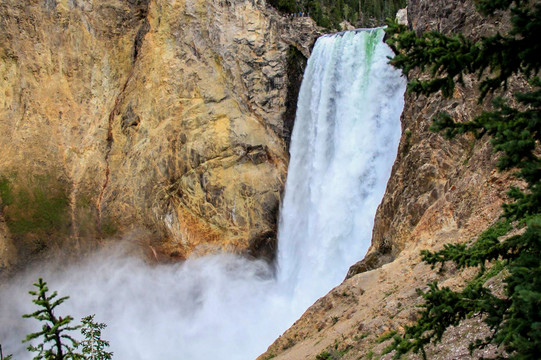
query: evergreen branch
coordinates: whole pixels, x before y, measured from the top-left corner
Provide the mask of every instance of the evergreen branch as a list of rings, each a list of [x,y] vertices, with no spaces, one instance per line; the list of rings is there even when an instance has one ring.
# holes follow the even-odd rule
[[[81,327],[69,325],[73,319],[71,316],[61,317],[56,318],[53,311],[69,297],[63,297],[53,300],[58,296],[55,290],[49,297],[47,293],[48,288],[45,282],[40,278],[34,285],[40,291],[29,291],[30,294],[38,297],[32,301],[42,308],[33,313],[23,315],[23,318],[34,318],[39,321],[44,323],[41,331],[28,334],[22,342],[27,342],[37,339],[42,339],[42,342],[36,346],[30,344],[27,348],[29,351],[37,353],[33,360],[39,360],[43,359],[50,360],[81,359],[80,355],[73,351],[77,346],[77,341],[67,333]],[[62,339],[71,341],[71,346],[62,342]]]

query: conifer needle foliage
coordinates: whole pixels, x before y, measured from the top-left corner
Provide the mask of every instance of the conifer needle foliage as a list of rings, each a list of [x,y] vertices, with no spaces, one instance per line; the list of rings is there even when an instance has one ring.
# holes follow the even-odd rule
[[[111,360],[113,352],[104,351],[109,346],[109,342],[102,339],[102,331],[107,325],[103,323],[96,323],[94,319],[94,315],[90,315],[82,319],[82,326],[81,332],[85,338],[80,344],[82,347],[82,352],[87,359],[94,360]]]
[[[412,350],[426,357],[424,347],[431,342],[440,341],[446,329],[473,315],[480,315],[491,330],[491,334],[470,344],[470,351],[493,344],[503,347],[507,351],[499,358],[520,359],[537,359],[541,351],[541,165],[540,157],[541,125],[541,40],[541,2],[533,0],[478,0],[475,5],[482,15],[489,17],[500,11],[510,11],[512,27],[508,33],[500,33],[474,41],[460,34],[446,35],[433,31],[417,35],[406,27],[389,20],[387,41],[397,54],[390,62],[408,76],[415,68],[430,75],[428,80],[410,79],[407,90],[429,96],[439,91],[446,97],[451,96],[457,83],[462,83],[465,75],[471,74],[479,77],[480,103],[484,103],[488,94],[494,95],[493,105],[471,121],[455,122],[449,114],[441,113],[435,118],[431,130],[441,132],[447,139],[466,132],[472,133],[478,138],[489,136],[495,152],[499,153],[498,170],[512,170],[517,178],[525,181],[526,189],[511,187],[508,192],[511,201],[503,205],[504,214],[500,220],[484,232],[469,246],[462,244],[447,244],[440,252],[425,251],[421,253],[423,260],[429,264],[443,268],[446,262],[453,262],[460,268],[475,267],[479,269],[478,275],[458,292],[431,282],[428,291],[421,293],[425,301],[417,323],[405,329],[405,334],[394,338],[395,359]],[[514,102],[501,95],[514,75],[529,81],[529,90],[512,94]],[[484,284],[488,278],[494,275],[504,268],[505,297],[497,297]],[[489,270],[484,266],[490,263],[494,265]]]
[[[81,319],[82,324],[74,326],[69,324],[74,320],[70,315],[63,317],[55,315],[55,309],[70,297],[57,298],[57,292],[48,295],[49,290],[46,283],[40,277],[34,285],[38,290],[28,292],[37,298],[31,301],[41,308],[30,314],[25,314],[22,318],[33,318],[43,323],[41,331],[29,334],[22,342],[29,342],[33,340],[40,341],[38,345],[28,345],[27,350],[38,353],[33,360],[111,360],[113,353],[104,350],[109,347],[109,342],[102,339],[102,330],[106,328],[107,324],[94,322],[94,314]],[[84,338],[80,343],[71,335],[72,331],[79,329]],[[0,360],[10,360],[11,356],[3,357],[0,344]],[[82,346],[82,354],[76,351]]]
[[[69,325],[73,319],[70,315],[63,317],[55,315],[55,309],[70,297],[63,297],[57,298],[57,292],[55,291],[49,295],[47,284],[40,277],[38,282],[33,285],[39,289],[36,291],[29,291],[30,294],[36,297],[32,302],[40,307],[38,310],[30,314],[23,315],[24,318],[33,318],[43,323],[41,331],[29,334],[23,342],[28,342],[37,339],[42,341],[37,345],[30,344],[27,348],[29,351],[38,353],[33,359],[35,360],[53,360],[76,359],[81,359],[82,357],[74,351],[77,346],[77,341],[68,333],[81,327]]]
[[[39,306],[38,310],[30,314],[25,314],[22,318],[33,318],[42,323],[42,330],[27,335],[23,342],[40,342],[36,345],[30,344],[26,349],[37,354],[32,360],[111,360],[113,353],[105,351],[109,346],[109,342],[102,339],[102,330],[106,328],[107,324],[94,322],[94,314],[81,319],[82,324],[74,326],[69,324],[74,320],[70,315],[63,317],[55,315],[56,308],[69,298],[68,296],[57,298],[59,294],[55,291],[49,295],[47,283],[40,277],[37,283],[32,284],[39,290],[28,292],[36,298],[31,301]],[[84,339],[79,342],[71,335],[73,331],[79,329]],[[13,355],[3,356],[1,343],[0,346],[0,360],[11,360]],[[79,347],[82,347],[82,353],[78,352]]]

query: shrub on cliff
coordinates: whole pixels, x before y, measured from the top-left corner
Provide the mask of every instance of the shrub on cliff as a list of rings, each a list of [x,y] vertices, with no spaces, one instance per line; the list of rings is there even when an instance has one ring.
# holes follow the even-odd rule
[[[475,314],[481,315],[491,330],[491,335],[484,339],[478,339],[470,345],[470,350],[493,344],[505,347],[507,358],[518,359],[535,359],[541,352],[541,211],[541,161],[539,154],[541,135],[541,81],[540,77],[541,55],[541,3],[533,0],[477,0],[477,9],[483,16],[490,16],[499,11],[510,11],[512,27],[508,33],[486,37],[474,42],[461,35],[447,36],[434,31],[417,36],[414,32],[393,22],[389,23],[387,43],[398,53],[391,63],[408,75],[415,69],[427,70],[431,76],[428,80],[413,79],[408,84],[409,91],[429,95],[439,91],[445,96],[451,96],[457,82],[461,83],[465,74],[474,74],[479,77],[480,103],[490,94],[495,94],[492,106],[471,121],[455,122],[448,114],[442,113],[434,121],[432,130],[442,132],[447,139],[469,131],[477,137],[490,136],[495,152],[499,154],[498,170],[513,170],[516,177],[527,183],[524,190],[512,186],[508,193],[512,201],[504,205],[504,214],[498,222],[483,233],[472,245],[448,244],[439,252],[422,251],[422,259],[434,267],[453,261],[459,268],[478,267],[478,276],[460,291],[453,291],[434,282],[423,295],[425,301],[418,323],[406,328],[405,333],[394,339],[395,359],[411,350],[419,352],[426,358],[424,346],[433,341],[440,341],[446,329]],[[484,266],[490,262],[501,264],[504,269],[505,297],[498,297],[484,285],[487,279],[497,273],[501,266],[493,266],[490,271]],[[514,75],[529,80],[529,91],[513,93],[514,102],[501,95]]]

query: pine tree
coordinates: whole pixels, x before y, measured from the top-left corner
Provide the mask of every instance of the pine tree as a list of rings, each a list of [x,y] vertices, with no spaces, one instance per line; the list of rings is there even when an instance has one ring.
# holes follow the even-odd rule
[[[541,4],[534,0],[477,0],[477,9],[484,16],[492,16],[498,11],[510,11],[512,28],[508,33],[485,37],[475,42],[459,34],[449,36],[433,31],[417,36],[413,31],[389,21],[388,43],[397,54],[391,63],[409,76],[414,69],[429,71],[431,77],[427,80],[412,79],[408,86],[409,91],[429,95],[440,91],[445,96],[451,96],[457,82],[462,83],[465,75],[473,74],[479,77],[480,103],[486,102],[487,95],[495,95],[492,106],[470,121],[457,123],[446,113],[439,114],[432,125],[432,130],[442,132],[447,139],[469,131],[478,138],[488,136],[499,155],[498,170],[512,170],[517,178],[527,183],[524,190],[512,186],[508,193],[512,201],[503,206],[504,213],[501,219],[482,234],[472,245],[448,244],[439,252],[422,251],[422,257],[425,262],[443,269],[446,262],[454,262],[459,268],[478,267],[478,275],[460,291],[453,291],[436,283],[429,284],[429,290],[422,294],[425,301],[418,323],[406,328],[404,335],[394,338],[395,359],[411,350],[419,352],[426,358],[424,348],[429,342],[440,341],[446,329],[475,314],[480,315],[491,330],[490,337],[475,340],[470,346],[470,351],[492,344],[505,347],[507,359],[538,359],[541,350],[541,161],[539,152],[541,139],[541,80],[539,76],[541,67],[541,43],[538,38],[541,33]],[[514,102],[500,95],[512,77],[521,77],[530,83],[529,91],[513,93]],[[505,298],[498,297],[484,286],[486,280],[504,268]],[[485,266],[492,263],[490,270]]]
[[[111,360],[113,353],[105,351],[105,348],[109,347],[109,342],[102,339],[101,337],[102,331],[107,325],[103,323],[94,323],[94,315],[90,315],[82,319],[83,328],[81,328],[81,332],[85,339],[79,344],[82,345],[82,352],[87,360]]]
[[[84,359],[81,355],[75,352],[77,345],[77,341],[68,333],[81,327],[69,325],[73,319],[71,316],[62,317],[58,317],[53,313],[57,307],[70,297],[67,296],[56,299],[57,295],[56,290],[50,295],[46,294],[49,290],[46,283],[40,277],[38,282],[33,284],[39,291],[29,291],[30,294],[36,297],[33,302],[41,308],[30,314],[23,315],[23,318],[33,318],[44,323],[41,331],[29,334],[23,342],[28,342],[35,339],[41,339],[41,342],[36,346],[31,344],[27,348],[29,351],[38,353],[33,360],[75,360]]]

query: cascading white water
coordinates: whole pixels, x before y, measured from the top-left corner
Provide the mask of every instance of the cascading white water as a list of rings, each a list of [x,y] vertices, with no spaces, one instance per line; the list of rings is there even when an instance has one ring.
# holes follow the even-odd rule
[[[387,64],[391,51],[382,41],[384,34],[382,28],[322,37],[318,40],[306,69],[298,101],[298,109],[291,144],[291,157],[279,232],[279,280],[295,292],[294,299],[307,298],[307,302],[327,291],[343,278],[349,266],[363,256],[369,246],[374,215],[385,189],[400,137],[400,116],[403,106],[405,83],[398,72]]]
[[[369,244],[375,209],[381,198],[395,156],[400,130],[399,120],[405,83],[398,72],[386,64],[391,50],[382,43],[383,31],[379,29],[323,37],[319,39],[309,60],[299,99],[297,117],[291,145],[291,159],[279,231],[278,273],[274,278],[272,268],[262,261],[252,261],[233,255],[221,255],[189,260],[181,264],[152,267],[135,258],[103,252],[68,270],[35,269],[0,287],[0,342],[5,353],[13,353],[18,360],[33,358],[19,342],[28,332],[40,330],[40,324],[20,316],[34,310],[27,292],[38,276],[44,277],[50,288],[72,297],[60,307],[58,315],[71,314],[76,318],[95,313],[97,320],[109,324],[103,336],[110,341],[115,360],[178,359],[205,360],[221,358],[244,360],[255,358],[313,302],[340,282],[351,264],[362,257]]]

